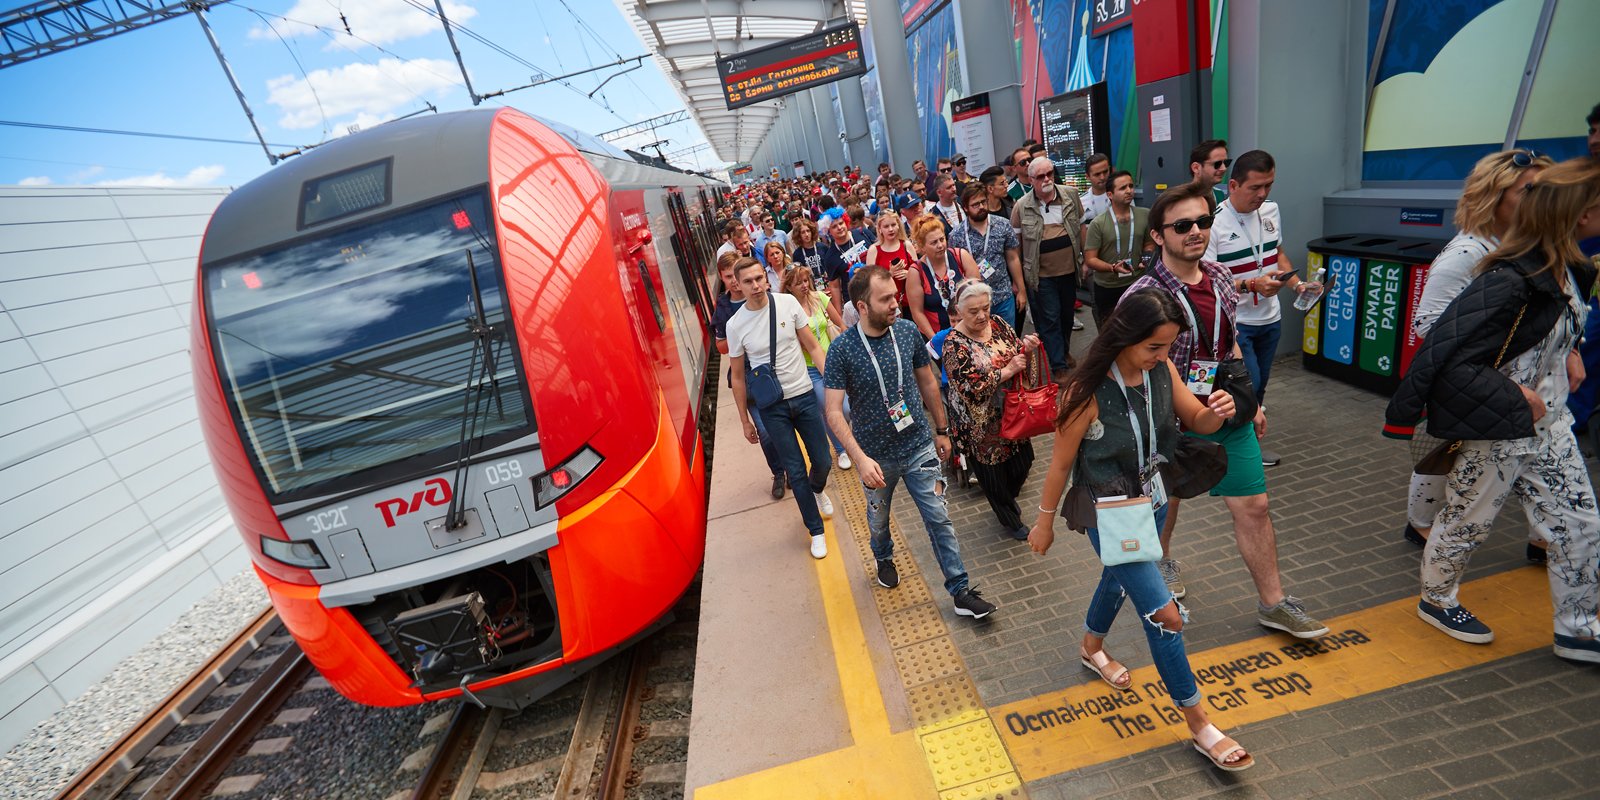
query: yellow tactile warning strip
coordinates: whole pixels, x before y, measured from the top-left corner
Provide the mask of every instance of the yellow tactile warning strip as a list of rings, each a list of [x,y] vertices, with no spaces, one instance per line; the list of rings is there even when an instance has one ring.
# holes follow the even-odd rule
[[[1224,732],[1245,724],[1344,700],[1504,658],[1552,644],[1548,577],[1542,568],[1525,567],[1463,584],[1460,603],[1471,608],[1494,609],[1492,624],[1497,637],[1490,646],[1459,643],[1419,621],[1414,597],[1327,620],[1331,634],[1306,642],[1274,634],[1189,655],[1209,717]],[[1133,691],[1114,692],[1097,682],[1008,704],[989,711],[1024,779],[1032,781],[1189,739],[1189,734],[1152,665],[1133,670]],[[1124,649],[1143,645],[1136,631],[1122,636]],[[1246,730],[1237,739],[1248,750],[1253,742]],[[1123,626],[1133,624],[1124,613]]]
[[[922,749],[941,800],[975,800],[979,798],[1025,798],[1021,780],[992,721],[987,716],[964,663],[948,631],[932,593],[928,589],[898,527],[891,516],[890,531],[901,581],[896,589],[885,589],[873,583],[873,595],[893,650],[894,661],[907,692],[908,703],[916,726],[914,733]],[[876,565],[871,553],[864,495],[853,481],[843,481],[833,494],[849,520],[859,558],[870,581],[875,574]],[[901,502],[911,502],[902,490]],[[948,596],[940,591],[941,600],[948,603]]]

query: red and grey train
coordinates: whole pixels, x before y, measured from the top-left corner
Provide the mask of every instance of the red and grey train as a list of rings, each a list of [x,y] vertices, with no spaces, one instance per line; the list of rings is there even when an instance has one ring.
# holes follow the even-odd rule
[[[517,706],[662,620],[698,570],[704,555],[706,464],[698,425],[710,346],[715,211],[726,185],[641,162],[603,141],[506,108],[398,120],[315,149],[230,193],[209,222],[200,256],[192,347],[200,418],[215,469],[239,531],[285,625],[319,671],[347,698],[373,706],[414,704],[464,694],[490,704]]]

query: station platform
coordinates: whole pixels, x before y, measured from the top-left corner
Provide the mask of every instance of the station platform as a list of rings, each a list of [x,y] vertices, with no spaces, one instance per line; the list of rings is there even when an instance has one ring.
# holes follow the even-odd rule
[[[1527,524],[1513,501],[1474,560],[1461,596],[1497,633],[1491,646],[1457,643],[1416,618],[1419,549],[1401,540],[1409,448],[1378,435],[1385,399],[1301,370],[1296,353],[1277,362],[1272,376],[1267,444],[1285,458],[1267,473],[1285,588],[1331,629],[1329,635],[1305,642],[1256,625],[1255,594],[1233,541],[1231,520],[1221,500],[1186,500],[1173,547],[1188,587],[1186,645],[1213,721],[1256,756],[1254,769],[1224,774],[1196,752],[1160,683],[1136,617],[1124,609],[1106,649],[1132,670],[1135,692],[1116,693],[1078,663],[1081,623],[1100,565],[1089,545],[1058,522],[1057,543],[1045,557],[1004,536],[977,487],[951,487],[947,498],[971,581],[999,609],[982,622],[954,615],[913,503],[897,492],[893,528],[901,585],[890,591],[871,582],[863,498],[855,471],[832,473],[828,558],[814,561],[792,498],[774,502],[760,449],[744,441],[728,391],[719,403],[686,790],[691,798],[850,798],[1519,797],[1593,797],[1600,780],[1600,669],[1567,663],[1552,655],[1549,590],[1544,570],[1523,559]],[[1034,508],[1049,456],[1049,436],[1034,442],[1038,458],[1020,502]]]

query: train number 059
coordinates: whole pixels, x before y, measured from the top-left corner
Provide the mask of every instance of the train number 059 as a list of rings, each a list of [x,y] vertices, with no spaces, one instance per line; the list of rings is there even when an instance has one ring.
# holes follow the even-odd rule
[[[492,485],[513,480],[522,477],[524,473],[519,461],[512,460],[491,465],[485,466],[485,472],[488,483]]]

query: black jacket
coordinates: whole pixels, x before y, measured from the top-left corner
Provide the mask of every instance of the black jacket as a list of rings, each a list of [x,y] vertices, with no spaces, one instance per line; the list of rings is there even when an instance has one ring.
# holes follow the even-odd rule
[[[1388,406],[1383,434],[1395,438],[1408,438],[1426,410],[1429,434],[1441,439],[1504,440],[1535,436],[1532,413],[1519,387],[1494,366],[1520,310],[1527,306],[1507,348],[1503,365],[1542,342],[1567,311],[1568,303],[1552,271],[1534,274],[1539,266],[1528,257],[1499,263],[1477,278],[1446,308],[1428,334]],[[1588,262],[1572,265],[1580,297],[1587,297],[1596,275]]]

